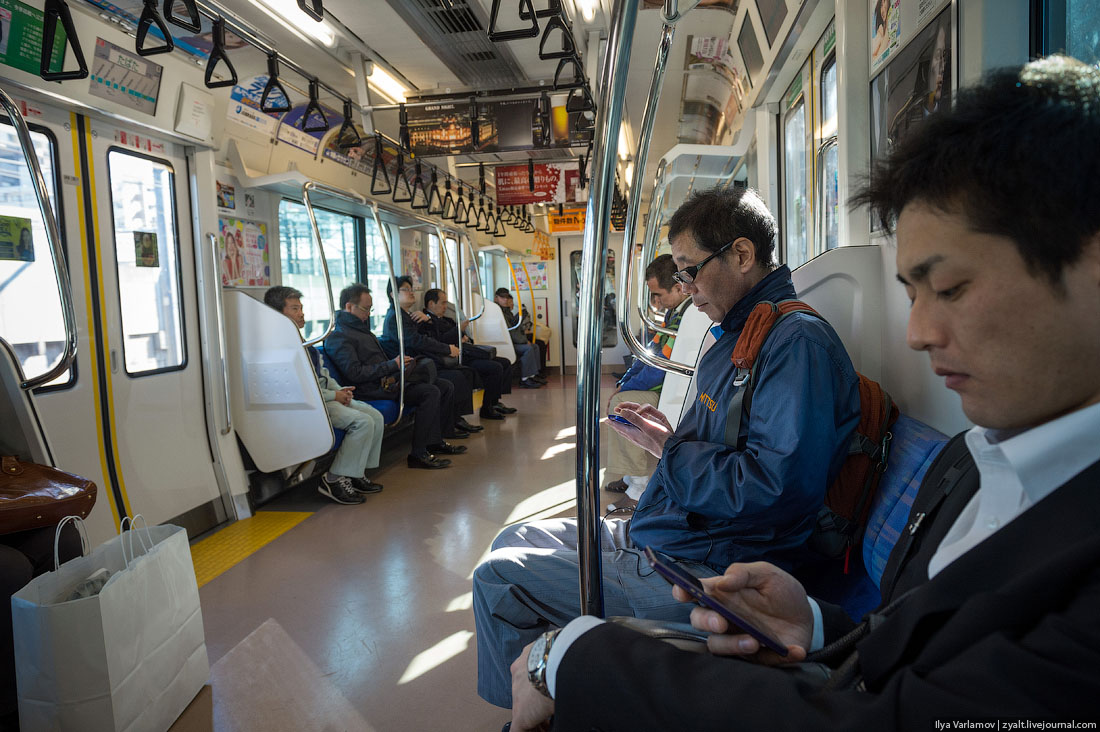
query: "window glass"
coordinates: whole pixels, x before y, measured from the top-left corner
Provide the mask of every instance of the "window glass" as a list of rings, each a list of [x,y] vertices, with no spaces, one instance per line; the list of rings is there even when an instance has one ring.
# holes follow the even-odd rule
[[[1065,46],[1067,54],[1086,63],[1095,64],[1100,62],[1100,4],[1095,0],[1066,0],[1066,42]]]
[[[800,99],[786,114],[784,124],[784,224],[786,243],[786,262],[792,270],[808,260],[808,243],[807,222],[808,208],[806,158],[806,119],[804,99]]]
[[[11,345],[26,377],[31,378],[45,373],[59,361],[64,351],[65,330],[60,297],[56,283],[53,262],[37,198],[31,182],[31,174],[13,127],[7,122],[0,123],[0,336]],[[56,190],[54,145],[46,134],[32,131],[31,137],[56,215],[60,218],[59,201]],[[49,384],[53,386],[72,384],[72,371],[66,371]]]
[[[441,260],[441,256],[438,237],[434,234],[428,234],[428,242],[430,273],[430,287],[448,290],[447,284],[448,280],[444,271],[444,266]]]
[[[280,253],[282,268],[282,284],[302,291],[306,320],[306,326],[302,333],[307,339],[321,335],[329,325],[330,308],[327,302],[328,295],[323,276],[323,267],[316,249],[314,237],[306,206],[293,201],[281,200],[279,209]],[[356,250],[357,237],[355,217],[314,207],[314,212],[327,261],[333,293],[333,306],[337,305],[340,290],[359,280]]]
[[[822,136],[826,141],[821,170],[824,199],[823,204],[825,250],[838,247],[839,208],[839,156],[836,142],[829,143],[829,138],[837,135],[837,74],[836,57],[834,56],[827,61],[822,74]]]
[[[390,271],[385,249],[385,245],[373,218],[366,218],[366,235],[365,244],[367,272],[365,279],[365,283],[371,290],[374,303],[370,320],[371,329],[377,334],[381,334],[385,315],[388,308],[388,303],[386,297],[386,289],[389,282]]]
[[[174,172],[166,163],[112,148],[107,155],[114,225],[114,237],[126,373],[133,375],[151,373],[183,367],[186,360],[180,290],[179,253],[175,219]]]

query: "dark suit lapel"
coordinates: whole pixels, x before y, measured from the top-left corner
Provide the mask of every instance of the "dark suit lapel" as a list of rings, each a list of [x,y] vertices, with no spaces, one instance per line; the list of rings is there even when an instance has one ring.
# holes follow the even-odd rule
[[[1081,555],[1080,546],[1097,542],[1100,519],[1100,465],[1098,461],[1000,530],[953,562],[902,602],[858,647],[862,672],[870,687],[901,662],[918,656],[934,633],[951,621],[950,616],[964,603],[988,593],[1009,594],[1024,586],[1030,594],[1043,594],[1044,582],[1053,592],[1058,577],[1075,571],[1077,561],[1092,562],[1096,557]],[[1033,596],[1025,600],[1031,606],[1043,600]],[[953,522],[957,513],[942,517]]]

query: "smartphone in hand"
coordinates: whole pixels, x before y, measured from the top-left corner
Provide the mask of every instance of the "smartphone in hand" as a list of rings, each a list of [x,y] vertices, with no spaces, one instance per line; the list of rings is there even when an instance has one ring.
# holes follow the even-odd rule
[[[617,414],[612,414],[608,416],[608,420],[624,425],[629,428],[635,429],[639,429],[636,425],[631,422],[623,417]]]
[[[751,623],[744,617],[747,613],[738,614],[707,594],[698,578],[680,569],[673,564],[662,561],[653,549],[648,547],[643,551],[650,564],[659,575],[671,584],[681,587],[693,597],[699,605],[715,611],[723,617],[732,625],[759,641],[761,645],[773,651],[782,657],[786,657],[788,653],[786,646],[776,640],[768,633],[762,629],[759,622]]]

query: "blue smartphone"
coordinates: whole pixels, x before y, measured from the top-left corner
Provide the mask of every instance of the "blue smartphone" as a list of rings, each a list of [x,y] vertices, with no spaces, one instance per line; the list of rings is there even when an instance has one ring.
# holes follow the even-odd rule
[[[726,619],[731,625],[735,626],[759,641],[761,645],[773,651],[783,658],[789,654],[785,646],[772,638],[771,635],[760,629],[760,623],[751,623],[707,594],[698,578],[671,564],[663,562],[652,548],[647,547],[644,551],[646,558],[657,573],[668,582],[684,589],[702,606],[712,609]],[[741,614],[749,614],[743,610]]]
[[[608,416],[609,420],[613,421],[634,429],[638,429],[638,427],[623,417],[617,414],[612,414]]]

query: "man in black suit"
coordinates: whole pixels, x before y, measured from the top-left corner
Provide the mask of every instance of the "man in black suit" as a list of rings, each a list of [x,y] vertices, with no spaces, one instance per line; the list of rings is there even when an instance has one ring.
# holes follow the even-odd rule
[[[952,722],[1009,721],[1097,721],[1100,712],[1100,334],[1100,70],[1061,56],[992,75],[978,87],[960,93],[955,109],[932,116],[878,165],[856,202],[870,204],[888,230],[896,224],[898,277],[912,303],[907,336],[910,347],[929,352],[932,367],[961,398],[963,411],[977,426],[949,442],[927,475],[882,578],[882,606],[857,627],[838,609],[814,602],[793,577],[766,563],[732,564],[723,576],[702,580],[707,592],[730,607],[749,607],[788,649],[787,663],[809,659],[822,665],[777,668],[779,658],[708,609],[694,608],[692,625],[713,633],[707,643],[713,655],[693,655],[616,625],[585,617],[540,638],[513,663],[513,732],[538,728],[553,713],[555,730],[931,730],[954,728]]]

